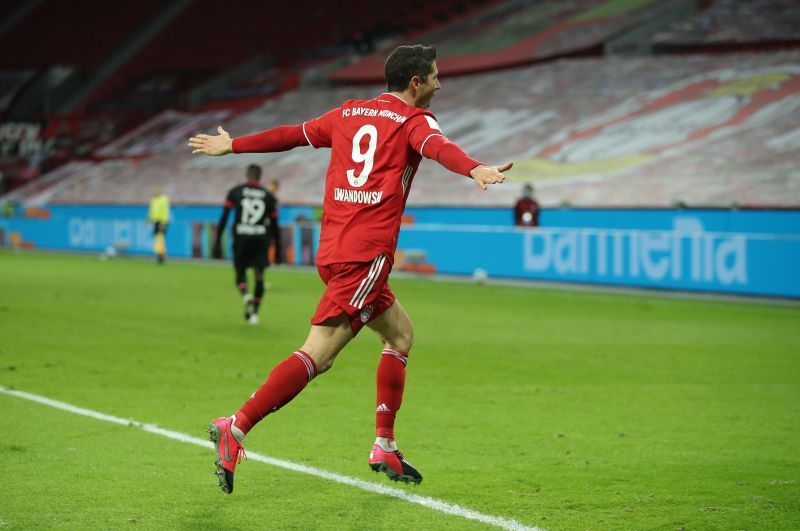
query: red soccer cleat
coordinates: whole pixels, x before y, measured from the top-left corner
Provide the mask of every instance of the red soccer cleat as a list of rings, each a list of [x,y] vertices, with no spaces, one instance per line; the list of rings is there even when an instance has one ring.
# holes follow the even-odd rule
[[[411,482],[417,484],[421,483],[423,478],[419,472],[409,463],[404,459],[403,455],[400,451],[388,452],[384,451],[378,444],[374,444],[370,453],[369,460],[369,464],[374,472],[383,472],[393,481],[401,481],[407,483]]]
[[[207,431],[210,435],[210,440],[214,443],[218,456],[215,462],[216,468],[215,473],[219,480],[219,486],[223,492],[230,494],[233,490],[234,482],[234,472],[236,465],[246,458],[246,454],[241,444],[236,439],[231,431],[232,422],[232,418],[228,417],[223,417],[213,420]]]

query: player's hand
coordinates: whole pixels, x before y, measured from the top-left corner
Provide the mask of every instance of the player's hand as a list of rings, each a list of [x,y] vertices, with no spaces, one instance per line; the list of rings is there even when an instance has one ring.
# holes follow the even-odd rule
[[[218,135],[199,134],[189,139],[188,146],[193,150],[192,154],[203,154],[211,156],[220,156],[232,153],[232,141],[229,134],[220,126],[218,128]]]
[[[486,190],[489,184],[495,184],[504,182],[505,178],[502,172],[509,170],[513,166],[513,162],[509,162],[505,164],[497,166],[486,166],[482,165],[474,168],[470,171],[470,174],[477,186],[483,190]]]

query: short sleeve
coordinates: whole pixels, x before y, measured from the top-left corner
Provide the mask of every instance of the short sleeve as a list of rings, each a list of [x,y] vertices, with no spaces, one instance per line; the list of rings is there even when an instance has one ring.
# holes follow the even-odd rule
[[[302,125],[303,133],[311,146],[315,148],[326,147],[330,148],[332,144],[332,132],[335,119],[341,115],[341,108],[336,108],[327,112],[321,116],[305,122]]]
[[[412,117],[407,125],[409,133],[409,142],[413,149],[424,156],[424,148],[426,143],[431,137],[438,136],[444,136],[440,126],[433,115],[429,112],[425,112]]]
[[[225,207],[229,208],[233,207],[235,203],[234,192],[235,189],[230,189],[227,194],[226,197],[224,204]]]

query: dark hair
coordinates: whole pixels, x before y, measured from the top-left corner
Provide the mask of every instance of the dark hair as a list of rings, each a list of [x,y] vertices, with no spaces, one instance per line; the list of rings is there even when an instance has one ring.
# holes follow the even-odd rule
[[[414,45],[398,46],[388,57],[385,64],[385,77],[389,91],[402,91],[406,89],[414,76],[418,76],[421,80],[425,81],[432,71],[432,64],[436,58],[436,50],[435,46]]]
[[[255,164],[251,164],[247,166],[246,174],[247,178],[251,180],[258,180],[261,178],[262,170],[260,166]]]

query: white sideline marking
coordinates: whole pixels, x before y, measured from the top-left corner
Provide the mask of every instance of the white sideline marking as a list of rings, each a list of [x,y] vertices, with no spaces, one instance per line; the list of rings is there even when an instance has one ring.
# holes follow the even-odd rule
[[[514,520],[484,514],[465,507],[410,493],[400,489],[384,486],[312,467],[255,453],[248,452],[248,459],[321,478],[361,489],[370,492],[393,497],[447,514],[478,521],[512,531],[545,531],[541,528],[526,526]],[[41,396],[0,386],[0,392],[77,414],[112,423],[130,426],[175,440],[208,448],[214,450],[214,445],[208,440],[202,439],[130,419],[125,419],[105,414]]]

